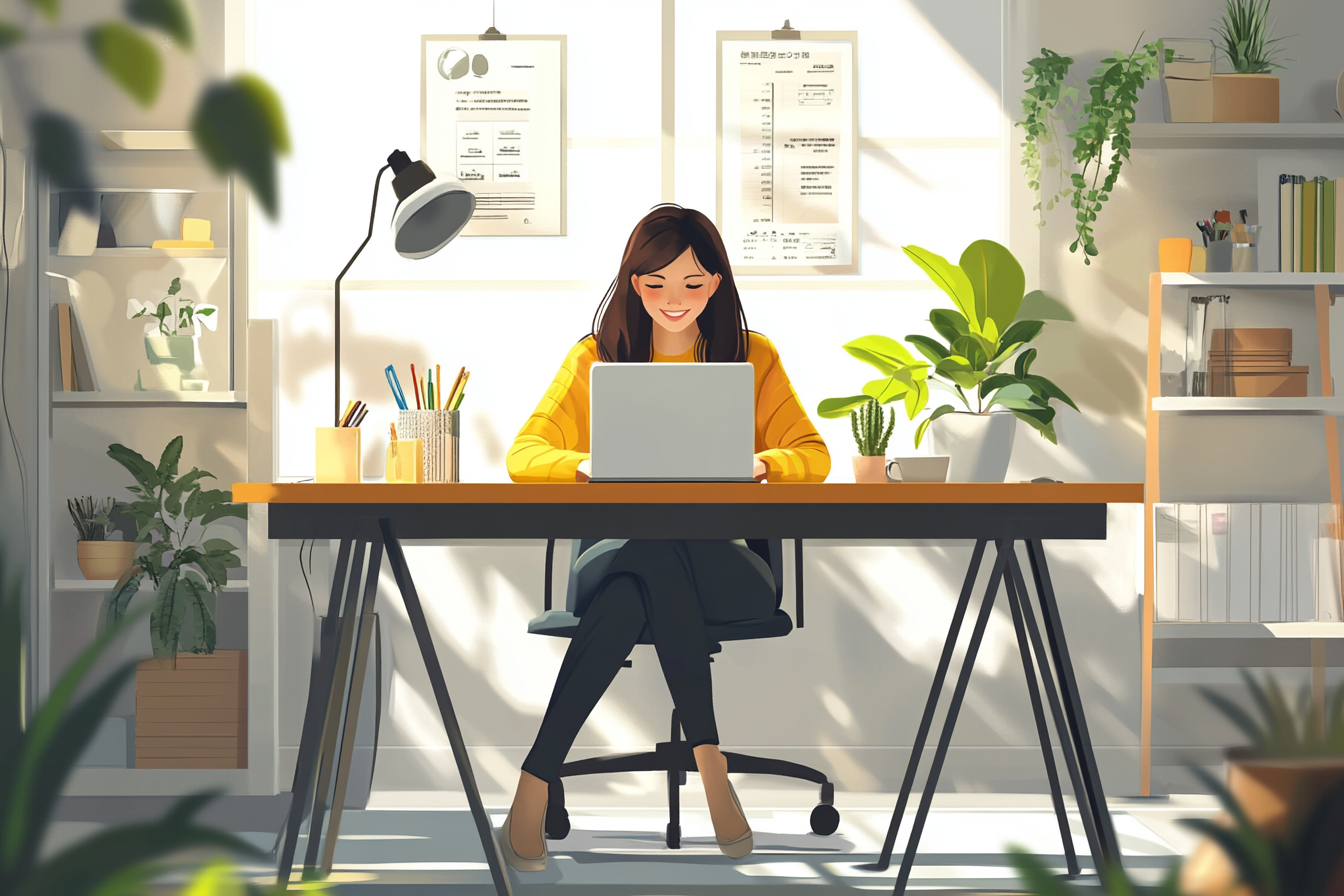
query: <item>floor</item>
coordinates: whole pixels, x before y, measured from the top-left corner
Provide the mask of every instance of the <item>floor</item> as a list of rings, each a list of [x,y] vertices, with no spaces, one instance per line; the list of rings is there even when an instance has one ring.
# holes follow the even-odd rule
[[[551,862],[544,872],[521,874],[509,871],[516,892],[621,896],[718,896],[749,886],[809,886],[816,895],[892,890],[910,823],[904,824],[891,868],[873,871],[895,800],[890,794],[837,794],[841,828],[830,837],[811,834],[808,819],[813,802],[803,794],[742,787],[739,792],[755,834],[755,851],[746,859],[734,862],[718,852],[705,806],[690,786],[683,791],[683,848],[669,851],[663,842],[666,807],[621,805],[613,798],[585,801],[601,805],[570,806],[572,830],[566,840],[550,842]],[[443,893],[445,883],[464,896],[494,893],[469,812],[446,798],[435,808],[432,795],[402,799],[376,793],[369,809],[344,813],[332,876],[339,894]],[[910,891],[977,893],[1021,891],[1006,855],[1009,845],[1019,845],[1063,869],[1064,861],[1058,830],[1047,796],[940,794],[935,801],[912,874]],[[1128,869],[1139,882],[1155,883],[1194,839],[1176,820],[1213,814],[1213,799],[1199,795],[1152,799],[1113,799],[1110,803]],[[154,816],[166,805],[155,798],[77,798],[63,801],[49,846],[72,842],[109,820]],[[204,820],[239,832],[256,845],[270,852],[288,798],[226,798],[208,810]],[[1091,865],[1081,824],[1072,814],[1073,840],[1086,870]],[[246,876],[260,883],[274,882],[274,871],[260,865],[245,869]],[[485,796],[496,829],[504,819],[505,801]]]

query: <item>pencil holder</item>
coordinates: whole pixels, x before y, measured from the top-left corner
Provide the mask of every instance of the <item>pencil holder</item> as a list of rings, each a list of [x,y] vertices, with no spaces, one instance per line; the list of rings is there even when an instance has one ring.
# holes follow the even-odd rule
[[[315,448],[316,459],[315,472],[315,481],[319,483],[357,483],[361,481],[361,452],[360,429],[356,427],[320,427],[316,429]]]
[[[425,470],[423,448],[423,441],[417,437],[412,439],[398,439],[388,442],[385,481],[389,483],[423,483],[425,479]]]
[[[1217,240],[1209,244],[1206,250],[1206,272],[1232,272],[1232,255],[1233,243],[1229,240]]]
[[[423,481],[429,483],[459,482],[460,410],[404,410],[399,412],[397,428],[399,436],[409,439],[420,439],[423,443]]]

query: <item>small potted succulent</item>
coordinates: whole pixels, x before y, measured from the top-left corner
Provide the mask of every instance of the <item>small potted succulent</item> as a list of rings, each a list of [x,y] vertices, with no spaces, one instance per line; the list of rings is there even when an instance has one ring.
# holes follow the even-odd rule
[[[1269,17],[1270,0],[1226,0],[1223,17],[1214,29],[1218,37],[1217,46],[1233,71],[1213,74],[1214,122],[1279,122],[1280,86],[1278,76],[1271,71],[1285,68],[1276,62],[1281,48],[1275,46],[1285,38],[1272,37],[1273,25]]]
[[[144,329],[144,343],[149,366],[139,371],[136,387],[138,391],[204,391],[208,389],[208,374],[201,359],[199,344],[201,324],[211,330],[216,330],[218,306],[208,304],[200,304],[181,294],[181,279],[174,277],[165,297],[157,302],[143,303],[135,299],[128,300],[127,319],[149,318]]]
[[[871,399],[850,412],[851,425],[858,452],[853,459],[855,482],[885,482],[886,449],[895,424],[895,410],[890,408],[885,416],[881,404],[875,399]]]
[[[77,545],[77,563],[86,580],[115,580],[132,566],[136,543],[132,540],[115,540],[111,536],[121,534],[111,517],[117,506],[113,498],[96,499],[91,496],[68,498],[67,504],[70,515],[79,534]]]

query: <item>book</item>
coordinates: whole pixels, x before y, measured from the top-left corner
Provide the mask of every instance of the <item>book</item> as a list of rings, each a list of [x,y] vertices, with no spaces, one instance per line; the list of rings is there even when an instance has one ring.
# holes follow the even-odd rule
[[[1292,255],[1292,223],[1294,215],[1293,194],[1293,175],[1281,174],[1279,178],[1279,215],[1278,219],[1279,259],[1279,271],[1290,272],[1295,270]]]
[[[86,337],[86,332],[80,316],[78,303],[73,301],[70,304],[72,356],[75,377],[78,391],[98,391],[100,387],[92,365]]]
[[[57,314],[57,333],[62,363],[68,360],[71,385],[64,387],[69,391],[96,391],[98,387],[87,342],[87,332],[83,326],[79,312],[76,280],[60,275],[48,273],[50,280],[51,303]],[[66,382],[66,370],[62,369],[62,384]],[[69,354],[65,354],[67,339]]]
[[[1292,271],[1297,272],[1302,271],[1302,217],[1304,178],[1300,176],[1294,176],[1293,187],[1293,214],[1292,218],[1293,234],[1293,264]]]
[[[1313,272],[1317,270],[1316,261],[1317,183],[1314,178],[1303,183],[1301,214],[1301,263],[1300,270],[1304,272]]]
[[[1318,175],[1314,180],[1316,201],[1314,229],[1314,252],[1315,266],[1313,270],[1317,272],[1325,271],[1324,262],[1324,232],[1323,217],[1325,202],[1325,189],[1326,178]]]
[[[1323,262],[1321,268],[1322,272],[1336,272],[1338,268],[1336,249],[1337,180],[1325,179],[1323,183],[1323,193],[1324,199],[1322,217],[1322,256]]]
[[[69,392],[77,390],[73,365],[70,314],[70,304],[66,302],[56,303],[59,346],[60,367],[62,390]]]
[[[1344,201],[1341,201],[1341,193],[1344,193],[1344,178],[1338,178],[1334,180],[1336,202],[1335,207],[1334,232],[1335,246],[1334,254],[1337,271],[1344,267]]]

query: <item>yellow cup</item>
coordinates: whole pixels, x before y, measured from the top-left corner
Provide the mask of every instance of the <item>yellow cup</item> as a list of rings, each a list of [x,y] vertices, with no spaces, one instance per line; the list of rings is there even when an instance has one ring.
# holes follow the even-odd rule
[[[315,481],[319,483],[357,483],[361,481],[361,452],[360,429],[356,427],[318,427],[316,431],[315,446],[316,460]]]
[[[1191,258],[1189,270],[1192,273],[1202,273],[1206,272],[1206,248],[1202,246],[1192,246],[1191,253]]]
[[[392,440],[388,443],[386,463],[386,483],[424,483],[423,440],[417,438]]]

